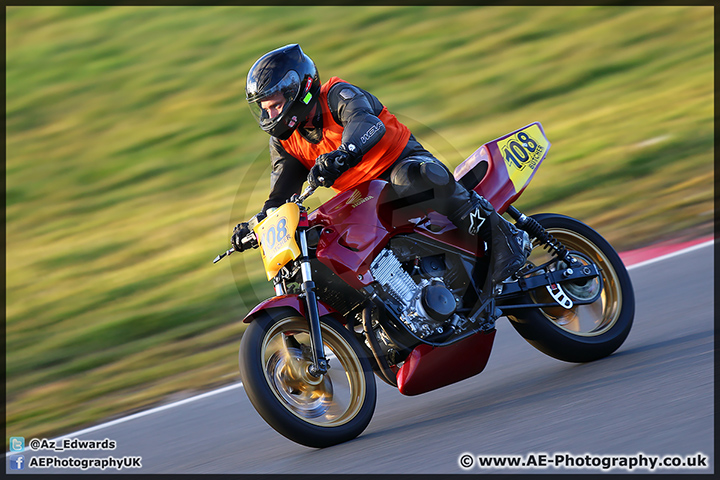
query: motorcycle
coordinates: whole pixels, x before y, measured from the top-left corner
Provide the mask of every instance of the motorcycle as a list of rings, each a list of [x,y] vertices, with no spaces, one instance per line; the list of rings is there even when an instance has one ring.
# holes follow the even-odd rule
[[[276,295],[260,303],[242,320],[248,324],[239,349],[240,374],[246,392],[255,409],[276,431],[299,444],[319,448],[351,440],[363,432],[371,420],[376,404],[376,377],[407,395],[417,395],[472,377],[485,369],[495,337],[495,320],[503,315],[526,341],[546,355],[568,362],[590,362],[610,355],[623,343],[632,326],[635,304],[631,280],[615,249],[596,231],[572,217],[548,213],[527,216],[512,206],[530,182],[551,146],[539,121],[481,146],[453,171],[457,181],[488,199],[500,214],[507,213],[531,237],[533,248],[524,266],[514,276],[495,286],[487,280],[490,253],[486,242],[457,229],[446,217],[396,197],[390,183],[377,179],[340,193],[310,213],[302,204],[315,191],[309,187],[254,226],[242,245],[260,248],[268,280],[273,282]],[[231,249],[215,258],[215,263],[236,250]]]

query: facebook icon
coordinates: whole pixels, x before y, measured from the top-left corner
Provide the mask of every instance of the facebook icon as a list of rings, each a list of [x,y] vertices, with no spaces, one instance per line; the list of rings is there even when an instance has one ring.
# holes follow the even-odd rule
[[[10,456],[10,469],[13,470],[23,470],[24,468],[24,456],[22,455],[14,455]]]

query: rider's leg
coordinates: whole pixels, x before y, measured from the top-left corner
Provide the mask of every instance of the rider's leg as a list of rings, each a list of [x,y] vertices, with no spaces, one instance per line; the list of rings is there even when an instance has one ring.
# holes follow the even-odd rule
[[[529,251],[530,243],[526,232],[519,230],[495,211],[490,202],[473,191],[469,191],[455,180],[445,165],[432,156],[412,156],[398,162],[391,168],[387,177],[400,197],[418,196],[428,198],[433,209],[448,217],[456,227],[489,241],[491,253],[490,272],[493,283],[498,284],[518,271],[524,263]]]

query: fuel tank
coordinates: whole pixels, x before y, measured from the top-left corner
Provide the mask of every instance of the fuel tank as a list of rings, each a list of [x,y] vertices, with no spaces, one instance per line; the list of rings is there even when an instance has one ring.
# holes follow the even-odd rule
[[[371,261],[385,245],[394,232],[405,229],[411,231],[413,226],[406,221],[400,221],[398,215],[391,212],[391,208],[396,201],[391,185],[379,179],[360,184],[356,188],[338,194],[309,215],[310,225],[322,225],[316,254],[319,261],[324,264],[354,288],[362,288],[374,280],[368,271]]]

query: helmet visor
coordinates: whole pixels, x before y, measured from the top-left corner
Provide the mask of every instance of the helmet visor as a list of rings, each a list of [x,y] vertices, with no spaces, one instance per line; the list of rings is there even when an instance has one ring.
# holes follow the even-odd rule
[[[277,84],[268,88],[261,92],[257,91],[252,84],[249,84],[248,93],[248,100],[252,114],[263,129],[267,129],[277,122],[287,110],[296,98],[300,90],[300,80],[298,75],[294,70],[290,70]]]

